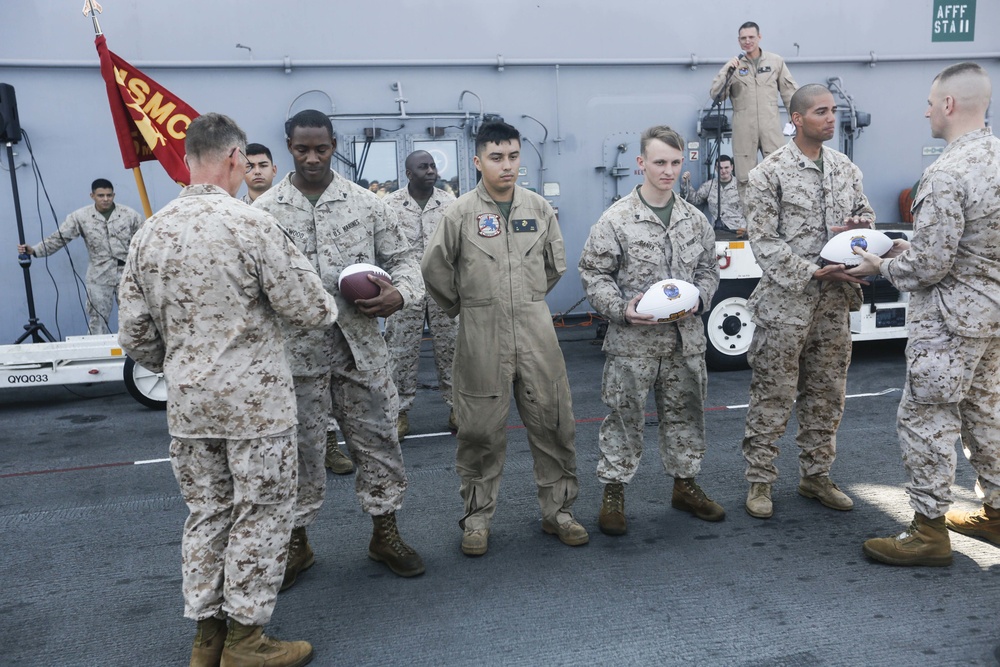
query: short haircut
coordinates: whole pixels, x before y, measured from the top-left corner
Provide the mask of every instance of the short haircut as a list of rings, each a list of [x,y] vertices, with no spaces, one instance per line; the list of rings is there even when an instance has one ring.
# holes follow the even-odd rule
[[[429,152],[423,149],[417,149],[410,153],[405,160],[404,166],[406,170],[412,169],[412,165],[416,162],[418,156],[422,154],[428,155],[433,162],[433,156],[431,156]]]
[[[950,66],[941,71],[934,79],[934,83],[938,86],[939,92],[950,95],[959,101],[960,105],[968,109],[975,109],[977,113],[981,112],[985,114],[991,102],[992,90],[992,85],[989,75],[979,64],[972,62],[962,62]]]
[[[494,143],[499,144],[505,142],[510,142],[517,141],[520,145],[520,134],[518,130],[512,126],[502,121],[491,121],[483,124],[477,133],[475,141],[475,152],[478,155],[482,147],[489,143]]]
[[[728,155],[723,154],[718,157],[716,161],[717,164],[720,164],[724,162],[729,162],[730,164],[734,164],[734,161],[732,157]]]
[[[760,34],[760,30],[759,25],[752,21],[748,21],[743,23],[738,30],[738,32],[747,29],[755,29],[758,35]]]
[[[804,114],[811,106],[816,98],[821,95],[831,93],[825,85],[813,83],[804,85],[795,92],[792,97],[788,109],[789,117],[795,113]]]
[[[246,144],[246,135],[240,127],[230,118],[222,114],[210,112],[199,116],[192,121],[187,130],[185,142],[186,153],[191,159],[198,161],[210,157],[216,157],[235,145],[242,149]]]
[[[970,74],[982,76],[988,78],[988,73],[978,63],[970,62],[962,62],[947,67],[943,70],[935,77],[934,81],[939,81],[944,82],[953,77],[964,74]]]
[[[287,139],[291,138],[295,128],[301,127],[306,128],[326,128],[332,140],[335,137],[332,122],[327,115],[317,110],[310,109],[301,111],[297,113],[285,122],[285,134]]]
[[[269,161],[273,162],[271,151],[265,146],[259,143],[248,143],[244,152],[247,156],[254,155],[265,155]]]
[[[663,125],[649,127],[642,133],[640,141],[640,151],[642,155],[645,155],[648,144],[654,139],[659,140],[676,149],[683,152],[685,143],[683,137],[669,126]]]
[[[109,189],[114,190],[112,183],[107,179],[101,178],[93,180],[91,188],[91,192],[94,192],[98,189]]]

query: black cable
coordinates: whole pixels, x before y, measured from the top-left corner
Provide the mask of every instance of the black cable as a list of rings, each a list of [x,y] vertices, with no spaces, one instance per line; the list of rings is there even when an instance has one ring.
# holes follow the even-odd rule
[[[362,178],[367,159],[368,153],[370,146],[373,141],[373,137],[366,137],[365,141],[362,148],[362,154],[358,160],[358,164],[356,168],[355,179],[355,183],[358,183]]]
[[[73,391],[68,385],[63,385],[62,388],[67,392],[79,398],[86,400],[101,399],[122,395],[126,395],[128,391],[121,391],[105,394],[91,396]]]

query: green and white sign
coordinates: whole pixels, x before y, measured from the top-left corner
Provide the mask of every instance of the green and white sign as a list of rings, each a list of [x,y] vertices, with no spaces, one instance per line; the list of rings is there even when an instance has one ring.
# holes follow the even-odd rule
[[[945,0],[934,0],[932,27],[932,42],[945,42],[974,41],[976,0],[968,0],[964,2],[949,2]]]

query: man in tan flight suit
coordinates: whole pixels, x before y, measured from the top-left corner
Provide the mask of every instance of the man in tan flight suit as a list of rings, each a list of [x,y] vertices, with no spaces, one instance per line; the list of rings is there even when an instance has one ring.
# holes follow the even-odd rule
[[[735,161],[735,176],[742,195],[745,188],[750,170],[757,164],[758,150],[765,158],[785,143],[777,101],[779,93],[786,109],[790,109],[790,99],[798,87],[780,55],[760,50],[759,43],[761,37],[759,27],[755,22],[746,22],[739,28],[738,39],[742,53],[725,64],[712,82],[709,94],[713,99],[721,92],[732,100],[733,110],[732,148]]]
[[[67,245],[73,239],[82,236],[86,245],[89,259],[85,282],[87,294],[86,307],[89,335],[97,335],[111,333],[109,323],[130,242],[144,220],[138,212],[124,205],[115,203],[115,194],[112,183],[106,179],[101,178],[93,181],[90,197],[94,200],[94,205],[81,208],[71,213],[55,232],[34,246],[18,245],[18,252],[40,257],[50,255]]]
[[[433,348],[438,380],[442,398],[448,406],[452,407],[452,370],[458,321],[445,314],[433,299],[427,297],[414,304],[409,304],[386,320],[385,335],[393,365],[393,378],[400,396],[400,409],[397,427],[400,441],[409,431],[408,412],[416,396],[419,355],[425,321],[429,324],[433,338]],[[427,151],[419,150],[412,153],[406,158],[405,167],[408,185],[384,197],[384,202],[396,212],[401,227],[416,255],[422,258],[427,243],[446,209],[455,200],[454,196],[436,187],[438,172],[433,158]],[[458,431],[453,409],[449,416],[449,428]]]
[[[449,207],[428,244],[421,266],[428,292],[449,316],[461,315],[454,365],[454,403],[458,427],[457,465],[466,512],[459,524],[464,530],[461,549],[468,556],[485,554],[506,453],[506,430],[511,391],[527,431],[542,514],[542,529],[570,546],[586,544],[590,537],[569,511],[578,493],[574,440],[575,426],[566,369],[545,297],[566,269],[563,239],[552,207],[541,196],[516,186],[520,157],[520,135],[514,127],[502,122],[484,123],[477,134],[475,164],[482,176],[480,184]]]
[[[907,488],[914,517],[909,527],[896,537],[870,539],[863,544],[864,553],[876,561],[894,565],[945,566],[953,561],[948,529],[1000,545],[1000,357],[1000,141],[984,123],[992,91],[989,75],[979,64],[967,62],[948,67],[935,78],[930,91],[927,110],[932,136],[949,142],[943,154],[923,173],[914,198],[914,232],[911,242],[899,241],[887,260],[868,253],[852,274],[865,275],[881,273],[899,289],[911,292],[907,320],[907,378],[896,418],[904,465],[910,477]],[[974,512],[950,511],[956,466],[955,441],[960,441],[977,475],[976,490],[984,505]]]
[[[247,207],[234,198],[245,173],[245,134],[231,119],[211,112],[195,119],[186,130],[186,159],[192,183],[144,225],[133,241],[120,289],[120,346],[147,369],[164,372],[168,388],[167,414],[172,468],[189,511],[182,538],[182,574],[185,616],[199,622],[190,662],[193,667],[229,665],[303,665],[311,659],[312,647],[306,642],[282,642],[262,634],[272,614],[283,575],[296,488],[295,401],[291,374],[283,349],[282,325],[305,328],[329,328],[337,315],[337,307],[308,261],[268,214]]]

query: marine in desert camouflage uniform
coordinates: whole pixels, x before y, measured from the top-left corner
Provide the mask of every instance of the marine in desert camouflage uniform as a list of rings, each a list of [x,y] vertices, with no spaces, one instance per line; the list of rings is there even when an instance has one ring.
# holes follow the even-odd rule
[[[270,215],[249,208],[233,198],[243,177],[245,135],[228,117],[207,113],[193,121],[187,131],[186,150],[193,183],[142,227],[132,244],[120,290],[120,344],[134,360],[153,371],[163,372],[167,383],[167,413],[172,467],[189,511],[182,542],[185,616],[199,621],[191,665],[217,665],[224,654],[235,664],[252,655],[276,665],[301,664],[313,651],[307,642],[280,642],[263,636],[262,627],[271,618],[285,566],[285,547],[291,530],[296,478],[295,405],[291,373],[284,355],[281,325],[305,328],[331,327],[338,312],[335,302],[326,292],[318,275]],[[226,616],[232,621],[227,633]]]
[[[400,410],[398,422],[398,433],[400,440],[410,431],[407,414],[415,399],[420,348],[425,322],[429,324],[433,337],[434,356],[441,396],[448,406],[452,407],[452,370],[459,319],[448,317],[432,298],[425,297],[421,301],[408,305],[386,320],[385,336],[393,366],[393,378],[400,396]],[[396,212],[401,227],[417,257],[422,257],[427,243],[447,207],[456,200],[454,196],[434,186],[438,178],[438,172],[432,156],[427,151],[419,150],[408,155],[405,163],[408,186],[385,196],[384,203]],[[449,418],[449,427],[457,430],[453,410]]]
[[[55,232],[34,246],[18,245],[19,252],[41,257],[49,256],[64,247],[75,238],[82,236],[86,245],[89,259],[85,282],[87,294],[86,308],[89,335],[97,335],[110,333],[109,323],[130,242],[144,220],[138,212],[124,205],[115,203],[115,193],[111,182],[103,178],[93,181],[90,197],[94,200],[94,205],[81,208],[71,213]]]
[[[681,195],[696,207],[708,203],[708,221],[714,226],[717,220],[721,220],[723,228],[733,232],[745,233],[746,225],[739,189],[733,175],[733,161],[729,155],[721,155],[717,162],[717,177],[704,182],[697,190],[692,188],[690,180],[690,172],[683,172]],[[719,186],[721,182],[721,206],[720,208]]]
[[[274,164],[270,148],[258,143],[247,144],[246,152],[247,164],[244,180],[247,186],[247,191],[240,200],[249,205],[258,197],[272,187],[273,181],[277,173],[277,166]]]
[[[863,551],[874,560],[897,565],[947,565],[953,560],[947,528],[1000,545],[1000,349],[1000,141],[984,123],[991,96],[991,82],[985,70],[976,63],[960,63],[944,69],[932,82],[927,110],[932,136],[949,142],[944,152],[924,173],[914,194],[912,242],[898,241],[888,260],[864,252],[865,260],[853,273],[864,274],[879,272],[899,289],[911,292],[907,320],[907,377],[896,419],[903,461],[910,478],[907,489],[914,517],[908,529],[897,537],[869,539]],[[950,511],[957,459],[955,443],[960,440],[977,475],[976,490],[984,505],[975,512]]]
[[[695,481],[706,449],[704,403],[707,391],[706,342],[701,318],[691,313],[676,321],[661,322],[635,311],[638,301],[649,286],[668,277],[689,282],[698,287],[701,305],[710,304],[719,282],[714,230],[700,211],[674,195],[673,188],[683,164],[684,140],[667,126],[654,126],[643,132],[638,167],[644,172],[644,182],[605,212],[591,230],[579,261],[580,274],[589,303],[610,322],[603,346],[606,356],[601,395],[611,412],[601,424],[599,439],[598,479],[605,485],[598,526],[608,535],[625,534],[624,486],[632,480],[642,455],[646,397],[653,386],[659,421],[659,447],[664,469],[674,480],[672,505],[705,520],[717,521],[726,517],[722,507],[708,498]]]
[[[289,332],[286,348],[294,377],[298,411],[299,478],[294,528],[289,546],[289,562],[283,588],[293,585],[298,573],[314,564],[314,557],[305,530],[315,519],[323,503],[326,481],[324,461],[327,445],[326,429],[331,413],[338,422],[357,468],[355,490],[363,510],[373,517],[374,528],[368,554],[401,576],[416,576],[425,570],[420,556],[399,537],[395,514],[402,504],[407,480],[395,426],[399,399],[390,374],[388,353],[375,316],[387,317],[408,303],[422,299],[424,291],[417,261],[393,214],[378,197],[331,171],[330,165],[337,144],[329,118],[318,110],[301,111],[286,122],[287,145],[296,169],[256,200],[254,206],[274,215],[320,274],[327,291],[336,298],[340,313],[336,326],[324,331]],[[340,271],[353,263],[373,263],[390,273],[393,282],[379,281],[380,296],[348,304],[338,289]]]
[[[833,95],[820,84],[810,84],[798,90],[791,100],[791,113],[797,136],[751,171],[747,191],[748,235],[763,274],[748,303],[756,328],[747,356],[753,371],[742,451],[747,462],[746,479],[751,483],[746,505],[748,513],[760,519],[772,516],[771,486],[779,476],[773,460],[779,455],[775,442],[783,435],[794,405],[799,425],[796,441],[799,447],[799,493],[837,510],[850,510],[854,504],[828,477],[836,455],[836,432],[843,413],[851,348],[849,312],[860,308],[862,298],[856,285],[861,279],[847,274],[843,265],[821,266],[820,252],[832,235],[849,227],[870,227],[875,217],[862,188],[862,173],[846,156],[822,144],[833,136],[837,118]]]

